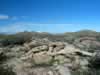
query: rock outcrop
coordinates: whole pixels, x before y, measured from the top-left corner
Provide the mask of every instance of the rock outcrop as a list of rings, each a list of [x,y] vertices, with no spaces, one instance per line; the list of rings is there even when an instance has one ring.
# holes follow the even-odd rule
[[[74,72],[78,71],[79,73],[82,72],[86,72],[90,69],[89,65],[91,65],[90,59],[95,58],[92,63],[93,65],[97,65],[100,60],[99,54],[98,54],[94,52],[89,52],[85,50],[81,50],[80,48],[75,48],[77,47],[71,44],[69,44],[65,42],[52,42],[46,39],[47,40],[42,39],[38,39],[36,40],[32,40],[31,42],[25,43],[25,44],[21,46],[17,46],[17,45],[11,48],[9,48],[8,52],[4,54],[8,57],[9,57],[9,61],[8,59],[4,64],[7,64],[10,68],[11,66],[13,70],[16,74],[17,75],[73,75],[73,71]],[[3,53],[0,49],[0,60],[1,58],[3,54]],[[98,62],[96,63],[93,62]]]

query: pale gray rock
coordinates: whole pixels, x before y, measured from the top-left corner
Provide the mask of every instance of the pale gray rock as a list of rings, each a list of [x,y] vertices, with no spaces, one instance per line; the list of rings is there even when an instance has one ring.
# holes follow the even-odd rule
[[[58,65],[60,66],[56,66],[58,67],[56,68],[58,71],[60,75],[71,75],[71,73],[67,66],[62,65]]]
[[[40,63],[40,65],[43,64],[50,64],[51,66],[52,58],[53,57],[49,56],[46,52],[39,52],[41,53],[37,53],[33,55],[33,59],[35,64],[39,65]]]
[[[31,51],[34,53],[35,52],[47,51],[48,50],[48,46],[46,45],[41,45],[43,46],[39,46],[34,48],[33,47]]]

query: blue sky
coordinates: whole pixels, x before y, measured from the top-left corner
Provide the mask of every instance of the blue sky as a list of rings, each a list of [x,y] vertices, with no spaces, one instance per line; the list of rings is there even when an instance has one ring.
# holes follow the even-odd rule
[[[45,32],[60,33],[70,31],[77,31],[83,29],[89,29],[99,31],[100,25],[100,0],[0,0],[0,32],[10,32],[27,31],[40,31]]]

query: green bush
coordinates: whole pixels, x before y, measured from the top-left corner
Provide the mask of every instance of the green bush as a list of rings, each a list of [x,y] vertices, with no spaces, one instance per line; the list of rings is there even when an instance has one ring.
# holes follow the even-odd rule
[[[9,35],[0,36],[0,43],[2,46],[15,45],[13,44],[21,45],[26,42],[30,41],[32,37],[32,34],[31,34],[27,32],[22,32],[24,33],[20,33]]]
[[[0,75],[16,75],[12,70],[11,68],[5,67],[0,65]]]

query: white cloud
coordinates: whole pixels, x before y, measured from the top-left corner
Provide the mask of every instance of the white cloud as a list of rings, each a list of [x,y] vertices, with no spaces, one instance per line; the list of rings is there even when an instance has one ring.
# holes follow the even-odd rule
[[[43,28],[49,25],[53,25],[51,24],[37,24],[26,22],[19,22],[17,23],[6,25],[2,27],[0,27],[0,32],[8,32],[13,33],[17,32],[30,31],[34,31],[41,32],[45,31],[46,27],[45,29]]]
[[[17,32],[30,31],[35,31],[39,30],[39,29],[41,25],[42,24],[36,24],[23,22],[18,22],[20,23],[16,23],[4,26],[0,28],[0,31],[3,32],[8,32],[13,33]]]
[[[0,27],[0,32],[14,33],[19,32],[27,31],[31,31],[44,32],[57,33],[61,33],[69,31],[77,31],[83,29],[87,29],[87,25],[80,26],[82,25],[79,24],[75,25],[77,24],[36,24],[28,22],[18,22],[13,24],[7,25]],[[91,28],[89,27],[89,29],[93,29]]]
[[[27,19],[31,17],[27,16],[12,16],[1,14],[0,15],[0,20],[8,20],[6,19],[14,20],[23,19]]]
[[[31,17],[28,16],[14,16],[10,17],[11,19],[12,20],[24,19],[27,19]]]
[[[0,20],[4,20],[9,19],[9,16],[7,15],[0,15]]]

